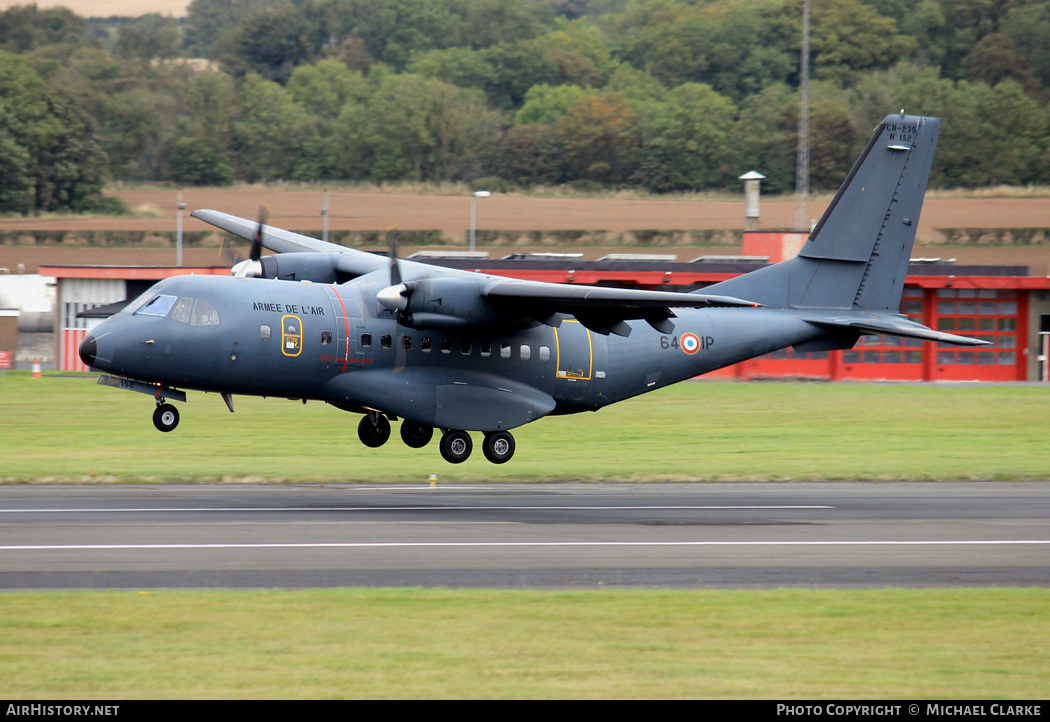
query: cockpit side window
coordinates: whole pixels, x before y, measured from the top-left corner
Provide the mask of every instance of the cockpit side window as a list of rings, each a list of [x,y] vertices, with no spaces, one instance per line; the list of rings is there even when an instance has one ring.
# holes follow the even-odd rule
[[[211,304],[204,298],[197,298],[193,310],[191,321],[191,325],[198,326],[204,326],[219,325],[219,317],[217,312]]]
[[[162,317],[166,316],[171,309],[176,300],[175,296],[161,294],[156,296],[149,301],[134,313],[141,315],[156,316]]]
[[[184,297],[179,299],[174,309],[171,314],[171,318],[176,321],[182,323],[189,323],[191,316],[191,311],[193,303],[193,299],[188,297]]]

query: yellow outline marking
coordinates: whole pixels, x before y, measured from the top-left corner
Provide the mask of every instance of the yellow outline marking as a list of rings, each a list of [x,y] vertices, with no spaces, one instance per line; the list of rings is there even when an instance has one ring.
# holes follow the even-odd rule
[[[564,375],[560,366],[560,338],[558,332],[558,328],[554,328],[555,341],[556,345],[556,378],[568,380],[591,380],[593,375],[593,343],[590,330],[581,325],[587,337],[589,352],[589,366],[587,376],[578,375],[574,375],[566,369]],[[566,320],[561,323],[579,323],[579,320]]]
[[[287,314],[282,317],[281,323],[282,329],[281,350],[283,355],[287,357],[298,357],[302,352],[303,348],[304,330],[301,318],[295,315]],[[285,331],[285,319],[294,318],[298,323],[299,334],[290,334]],[[297,349],[295,353],[289,353],[285,350],[290,339],[294,340],[298,342],[296,346]]]

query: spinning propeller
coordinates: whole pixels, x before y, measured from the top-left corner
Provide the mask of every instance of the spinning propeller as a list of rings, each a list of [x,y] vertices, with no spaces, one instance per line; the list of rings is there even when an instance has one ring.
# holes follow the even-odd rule
[[[252,238],[249,260],[237,262],[231,269],[235,277],[258,277],[262,275],[262,266],[260,262],[262,247],[263,230],[268,216],[268,208],[264,205],[260,205],[259,210],[257,229]]]
[[[393,310],[397,331],[395,339],[395,372],[404,369],[406,361],[406,350],[404,346],[404,319],[403,309],[407,307],[408,287],[402,282],[398,259],[398,246],[396,228],[390,228],[387,232],[388,253],[390,261],[390,286],[377,292],[377,299],[383,305]],[[382,298],[385,293],[390,297],[396,296],[401,305],[392,306]]]
[[[388,252],[390,260],[390,285],[377,293],[377,300],[385,307],[395,312],[399,325],[404,322],[403,313],[408,305],[409,287],[402,280],[398,262],[398,250],[396,229],[392,228],[387,231]]]

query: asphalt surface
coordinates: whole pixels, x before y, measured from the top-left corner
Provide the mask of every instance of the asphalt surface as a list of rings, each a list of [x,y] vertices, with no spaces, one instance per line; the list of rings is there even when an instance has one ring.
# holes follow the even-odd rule
[[[929,482],[919,483],[823,483],[651,484],[502,484],[467,486],[258,485],[0,486],[0,589],[283,588],[353,586],[432,586],[506,588],[684,588],[1050,586],[1050,483]]]

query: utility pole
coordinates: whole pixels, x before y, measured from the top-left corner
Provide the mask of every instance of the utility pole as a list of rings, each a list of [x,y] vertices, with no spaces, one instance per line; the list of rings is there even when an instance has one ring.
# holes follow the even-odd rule
[[[800,64],[800,100],[796,178],[796,229],[810,231],[810,226],[807,207],[809,190],[809,147],[808,143],[809,127],[809,32],[810,7],[809,0],[804,0],[802,26],[802,44]]]
[[[180,268],[183,264],[183,211],[187,205],[183,201],[182,192],[180,189],[177,196],[177,254],[176,265]]]
[[[321,210],[321,214],[323,219],[323,241],[328,242],[329,238],[329,195],[328,188],[324,187],[323,206]]]

